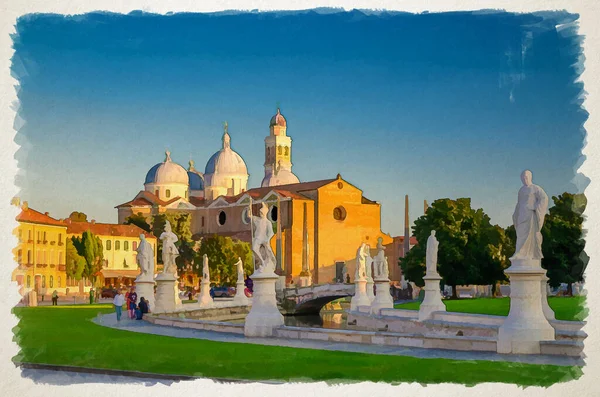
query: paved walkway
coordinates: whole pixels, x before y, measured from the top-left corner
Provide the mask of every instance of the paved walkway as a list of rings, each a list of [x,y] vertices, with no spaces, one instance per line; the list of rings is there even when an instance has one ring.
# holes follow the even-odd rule
[[[131,320],[124,315],[119,323],[117,322],[115,313],[100,315],[92,320],[97,324],[108,327],[128,331],[173,337],[199,339],[223,342],[245,343],[300,348],[373,354],[408,356],[419,358],[442,358],[458,360],[479,360],[537,364],[567,366],[580,366],[584,365],[583,359],[574,357],[541,355],[503,355],[491,352],[460,351],[406,347],[401,347],[309,340],[286,339],[280,338],[248,338],[242,335],[201,330],[180,328],[151,324],[143,320]]]

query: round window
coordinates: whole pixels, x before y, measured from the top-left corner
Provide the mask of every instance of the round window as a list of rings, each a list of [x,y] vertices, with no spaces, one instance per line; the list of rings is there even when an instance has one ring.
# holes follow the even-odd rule
[[[218,215],[218,223],[221,227],[222,226],[226,223],[227,217],[225,212],[223,211],[221,211]]]
[[[341,206],[337,206],[333,211],[333,216],[335,220],[341,221],[345,220],[345,219],[347,215],[345,208]]]
[[[343,183],[342,182],[338,182],[337,186],[338,186],[339,189],[342,189],[343,187]]]

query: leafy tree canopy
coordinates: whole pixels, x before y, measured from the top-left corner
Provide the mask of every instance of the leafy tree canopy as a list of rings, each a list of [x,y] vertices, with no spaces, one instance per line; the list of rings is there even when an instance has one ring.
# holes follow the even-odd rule
[[[124,225],[125,224],[132,224],[137,226],[147,232],[151,232],[153,230],[152,229],[151,225],[147,223],[146,218],[141,214],[143,213],[139,213],[137,214],[133,214],[125,219]]]

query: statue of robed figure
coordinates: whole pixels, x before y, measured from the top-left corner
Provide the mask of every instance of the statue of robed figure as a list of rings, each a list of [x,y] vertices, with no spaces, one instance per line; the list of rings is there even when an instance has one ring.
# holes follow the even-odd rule
[[[166,221],[164,231],[159,238],[162,242],[162,254],[163,264],[164,268],[163,273],[167,273],[176,274],[177,270],[175,259],[179,254],[178,250],[174,243],[178,241],[177,236],[172,232],[170,222]]]
[[[141,271],[138,281],[153,281],[154,265],[154,252],[152,246],[146,239],[143,233],[140,236],[140,242],[136,250],[137,252],[136,261]]]

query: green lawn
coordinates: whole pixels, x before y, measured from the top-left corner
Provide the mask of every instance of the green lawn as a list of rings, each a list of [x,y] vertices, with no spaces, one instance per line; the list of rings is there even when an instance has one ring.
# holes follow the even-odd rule
[[[153,373],[190,375],[206,377],[254,380],[314,381],[368,381],[437,383],[450,382],[472,385],[483,382],[498,382],[548,386],[554,383],[580,378],[582,372],[579,367],[544,366],[513,363],[478,361],[459,361],[443,359],[421,359],[409,357],[326,351],[176,338],[136,333],[95,325],[90,320],[100,313],[108,313],[112,309],[107,305],[29,307],[15,308],[14,313],[21,319],[15,330],[15,339],[21,348],[21,353],[12,359],[16,362],[37,363],[139,371]]]
[[[510,298],[478,298],[474,299],[443,300],[448,312],[455,312],[507,316],[509,312]],[[587,317],[588,311],[585,307],[585,297],[580,296],[574,297],[548,297],[549,306],[553,309],[557,320],[578,321],[584,320]],[[419,310],[420,302],[411,302],[393,306],[397,309]]]

